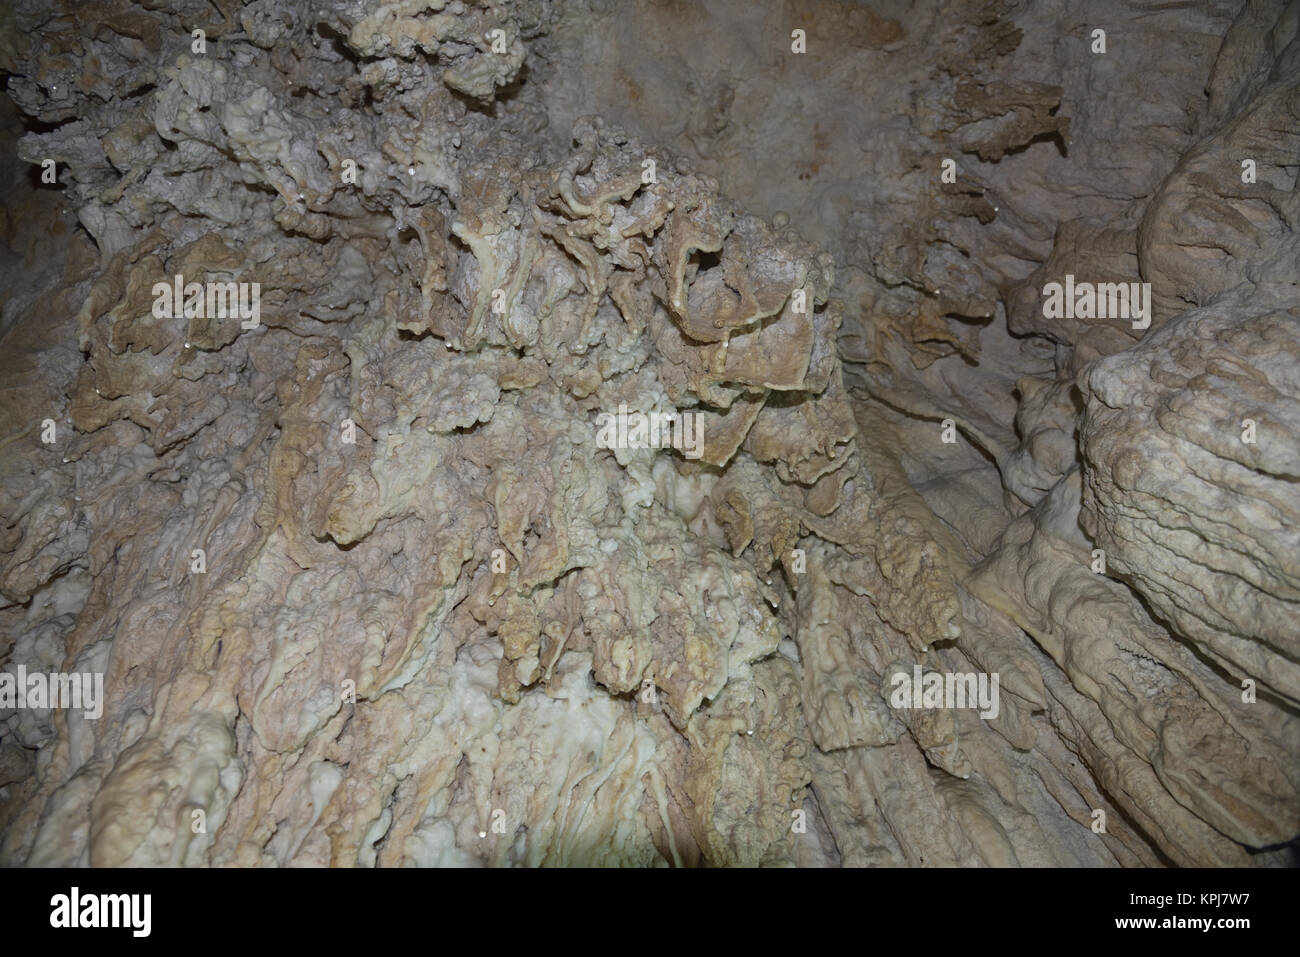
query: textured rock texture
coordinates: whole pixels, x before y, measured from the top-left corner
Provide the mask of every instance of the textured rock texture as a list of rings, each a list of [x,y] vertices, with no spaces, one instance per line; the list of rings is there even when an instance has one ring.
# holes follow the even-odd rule
[[[287,0],[150,6],[13,0],[0,15],[4,215],[0,223],[0,670],[104,673],[103,716],[62,708],[0,708],[0,863],[34,865],[1151,866],[1293,864],[1300,812],[1300,4],[1257,0],[1162,6],[820,0],[615,3],[598,0]],[[1042,290],[1070,275],[1086,283],[1150,283],[1150,325],[1081,310],[1049,318]],[[913,672],[998,675],[995,710],[901,707],[891,685]],[[699,417],[701,448],[604,447],[599,422],[616,412]],[[158,308],[157,286],[185,282],[258,285],[257,317]]]

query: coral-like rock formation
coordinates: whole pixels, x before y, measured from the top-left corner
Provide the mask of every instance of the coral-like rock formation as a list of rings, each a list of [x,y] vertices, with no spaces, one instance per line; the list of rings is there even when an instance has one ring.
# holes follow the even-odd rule
[[[4,298],[0,312],[0,667],[103,676],[102,710],[0,704],[0,862],[33,865],[1116,865],[1285,863],[1300,828],[1300,442],[1297,141],[1300,63],[1294,4],[1224,2],[1199,11],[1115,9],[1107,30],[1126,52],[1098,53],[1081,14],[1003,3],[940,3],[909,18],[846,2],[609,5],[595,0],[247,2],[230,8],[17,2],[5,14]],[[1148,314],[1043,308],[1046,285],[1149,283]],[[956,678],[963,696],[938,707],[921,690]]]

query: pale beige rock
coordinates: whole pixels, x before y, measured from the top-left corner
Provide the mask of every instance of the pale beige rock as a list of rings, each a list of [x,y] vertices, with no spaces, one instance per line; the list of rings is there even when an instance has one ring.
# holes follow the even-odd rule
[[[611,4],[572,0],[255,0],[211,27],[200,52],[181,13],[166,9],[21,0],[6,11],[0,57],[9,97],[0,111],[0,160],[0,666],[103,672],[104,716],[45,708],[0,711],[0,863],[27,865],[287,866],[1120,866],[1281,864],[1300,829],[1297,514],[1296,34],[1294,4],[1260,0],[1206,5],[890,4]],[[1150,281],[1156,306],[1149,330],[1110,318],[1047,319],[1041,289],[1067,272],[1081,281]],[[155,311],[154,284],[187,281],[260,284],[260,320]],[[999,676],[997,711],[911,707],[892,692],[912,673]],[[661,442],[604,449],[599,417],[618,412],[700,416],[700,457]],[[1096,60],[1084,39],[1100,14],[1125,55]],[[807,24],[808,54],[787,53],[791,13]],[[59,183],[32,188],[45,158],[56,160]]]

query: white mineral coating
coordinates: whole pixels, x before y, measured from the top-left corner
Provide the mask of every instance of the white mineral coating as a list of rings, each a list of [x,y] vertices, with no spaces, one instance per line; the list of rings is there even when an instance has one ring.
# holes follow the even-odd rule
[[[196,45],[182,11],[19,0],[4,13],[0,234],[0,671],[103,672],[103,715],[0,704],[0,863],[15,865],[1065,865],[1110,866],[1283,864],[1300,827],[1300,246],[1300,38],[1283,2],[1066,9],[939,3],[624,4],[594,0],[254,0]],[[1150,283],[1150,325],[1085,307],[1048,314],[1044,286],[1079,283]],[[897,677],[998,676],[997,708],[916,706]],[[634,421],[702,424],[699,457],[657,425],[610,449],[598,425],[621,410]],[[213,290],[257,293],[256,319],[211,307]],[[180,276],[201,292],[161,306],[154,287]],[[1096,19],[1125,51],[1094,55],[1085,39]],[[807,53],[790,51],[792,23],[807,31]]]

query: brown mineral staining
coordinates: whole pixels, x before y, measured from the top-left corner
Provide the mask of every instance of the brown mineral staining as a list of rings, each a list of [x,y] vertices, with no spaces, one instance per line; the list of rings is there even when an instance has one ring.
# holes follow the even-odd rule
[[[1300,570],[1295,197],[1296,40],[1278,12],[1110,11],[1137,56],[1093,76],[1083,28],[1037,8],[992,14],[947,2],[912,23],[848,3],[591,5],[563,2],[250,2],[196,52],[187,22],[166,10],[97,13],[23,0],[6,16],[4,140],[32,170],[55,158],[57,185],[5,164],[0,439],[0,668],[105,674],[105,713],[0,709],[0,862],[36,865],[1277,865],[1300,828]],[[1150,327],[1096,315],[1049,319],[1040,290],[1069,273],[1089,282],[1150,282]],[[917,707],[895,695],[897,675],[998,675],[998,708]],[[640,434],[607,448],[596,424],[619,411],[702,423],[700,457]],[[259,294],[257,320],[158,300],[176,278]],[[808,54],[788,53],[791,24],[807,30]],[[1129,131],[1134,95],[1155,120]]]

